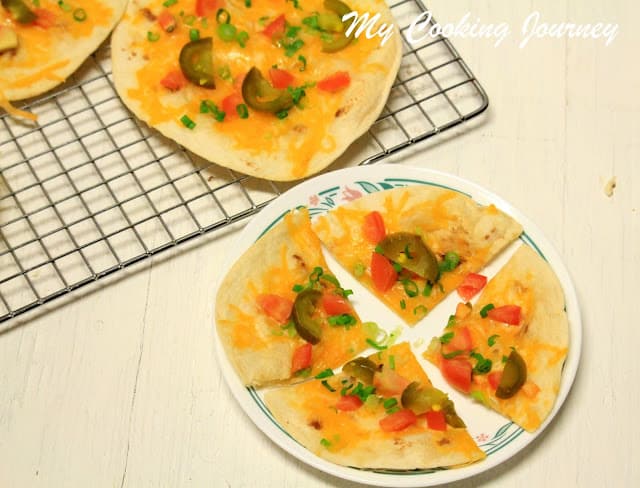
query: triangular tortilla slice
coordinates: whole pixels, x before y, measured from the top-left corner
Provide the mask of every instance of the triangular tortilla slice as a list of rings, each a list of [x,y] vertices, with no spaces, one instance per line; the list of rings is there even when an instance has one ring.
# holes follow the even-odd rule
[[[409,324],[413,325],[421,319],[452,291],[458,287],[468,273],[479,271],[504,248],[521,234],[522,228],[519,223],[492,205],[481,206],[468,197],[458,192],[433,186],[416,185],[369,194],[333,210],[315,220],[313,227],[323,243],[345,269],[352,273],[355,277]],[[419,235],[441,264],[447,253],[455,253],[459,258],[459,264],[451,271],[442,272],[436,283],[428,285],[425,279],[400,274],[398,279],[389,291],[380,292],[372,282],[371,269],[372,254],[376,251],[376,243],[369,241],[363,230],[366,215],[374,211],[379,212],[383,219],[387,235],[402,232]]]
[[[320,325],[321,337],[318,343],[312,346],[312,360],[311,369],[294,374],[292,362],[295,351],[308,343],[297,334],[291,317],[285,322],[276,320],[266,312],[260,301],[260,297],[266,295],[276,296],[294,303],[298,293],[293,289],[309,288],[311,281],[314,288],[327,295],[335,295],[341,292],[334,277],[328,268],[321,250],[320,242],[311,229],[308,210],[302,209],[287,214],[282,221],[272,228],[249,248],[237,261],[226,275],[219,288],[216,301],[216,320],[219,337],[230,360],[244,384],[258,386],[270,383],[304,379],[304,374],[314,374],[327,368],[336,368],[367,347],[367,336],[355,311],[351,308],[346,321],[337,320],[332,326],[320,303],[313,319]]]
[[[529,246],[522,245],[503,268],[491,279],[471,310],[459,305],[456,321],[452,320],[439,339],[435,337],[424,356],[445,372],[444,361],[468,361],[474,367],[469,394],[486,405],[509,418],[528,431],[535,431],[544,421],[552,410],[559,391],[562,369],[569,348],[569,330],[563,292],[560,283],[548,263]],[[526,381],[510,398],[502,399],[496,396],[498,382],[514,349],[526,364]],[[496,310],[505,310],[505,306],[520,306],[520,318],[517,325],[494,320]],[[461,338],[470,336],[472,351],[457,352],[464,342]],[[490,365],[485,361],[478,372],[478,364],[481,358],[492,361]]]
[[[291,436],[316,455],[336,464],[361,468],[403,470],[424,469],[459,466],[483,459],[486,455],[478,447],[464,427],[454,428],[447,424],[444,430],[435,430],[428,427],[425,413],[417,415],[414,423],[398,431],[384,431],[380,422],[403,409],[401,395],[381,394],[381,387],[366,397],[365,402],[355,410],[342,410],[337,407],[342,398],[353,393],[358,386],[359,380],[344,373],[322,379],[318,379],[293,386],[274,389],[266,392],[265,401],[271,412],[280,424]],[[390,368],[393,376],[398,375],[405,382],[419,382],[422,388],[431,388],[431,383],[413,354],[408,343],[402,343],[368,357],[381,373]],[[367,385],[359,384],[361,393]],[[394,399],[398,404],[393,408]]]

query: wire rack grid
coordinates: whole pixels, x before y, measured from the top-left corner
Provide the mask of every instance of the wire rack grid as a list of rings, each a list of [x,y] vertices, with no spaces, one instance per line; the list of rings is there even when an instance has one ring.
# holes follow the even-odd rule
[[[38,114],[38,125],[28,125],[4,115],[0,116],[0,323],[162,251],[221,228],[255,213],[283,192],[288,185],[241,175],[203,160],[140,123],[121,103],[112,83],[109,46],[106,42],[60,89],[21,107]],[[488,108],[488,98],[478,81],[448,39],[438,35],[410,45],[407,34],[410,24],[427,8],[418,0],[389,1],[403,40],[403,60],[383,113],[364,137],[355,142],[341,159],[348,164],[370,164],[472,118]]]

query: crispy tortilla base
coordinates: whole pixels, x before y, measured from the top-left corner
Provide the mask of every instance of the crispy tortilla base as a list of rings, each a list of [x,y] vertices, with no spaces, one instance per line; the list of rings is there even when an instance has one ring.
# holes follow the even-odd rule
[[[261,311],[257,303],[256,295],[269,293],[295,300],[296,293],[291,290],[294,285],[307,283],[314,268],[319,266],[329,273],[317,236],[312,232],[307,209],[303,209],[289,214],[251,246],[231,268],[221,283],[216,300],[216,321],[218,333],[228,357],[244,384],[256,386],[299,379],[291,377],[293,351],[304,342],[300,337],[291,337]],[[339,366],[366,347],[366,336],[354,310],[358,323],[351,328],[323,326],[321,341],[313,349],[313,367],[311,374]]]
[[[361,468],[405,470],[460,466],[483,459],[485,455],[477,446],[465,428],[448,428],[444,431],[437,431],[426,428],[423,418],[415,425],[398,432],[383,432],[378,422],[385,416],[384,407],[371,408],[366,404],[354,411],[338,411],[334,407],[340,396],[339,391],[331,392],[317,380],[298,385],[271,390],[265,394],[265,402],[274,416],[290,435],[316,455],[336,464]],[[394,355],[396,371],[406,378],[426,386],[432,384],[420,366],[407,343],[401,343],[382,353],[369,356],[378,365],[386,356]],[[339,382],[346,374],[333,379],[334,384]]]
[[[424,307],[429,311],[459,285],[468,273],[479,271],[522,232],[522,226],[512,218],[493,206],[480,206],[470,198],[458,192],[437,187],[416,185],[369,194],[333,210],[315,220],[313,227],[323,243],[345,269],[352,273],[357,265],[366,266],[366,272],[357,279],[409,324],[413,325],[425,315],[415,313],[418,307]],[[447,251],[454,251],[461,257],[460,265],[452,272],[444,273],[440,279],[444,292],[437,285],[433,286],[429,296],[423,296],[422,291],[424,280],[416,280],[420,285],[420,293],[415,297],[408,297],[401,282],[397,282],[389,292],[380,293],[373,284],[370,271],[371,255],[375,248],[374,244],[368,242],[363,232],[364,216],[373,211],[379,211],[383,218],[387,234],[398,232],[420,233],[428,246],[440,259]],[[401,305],[401,301],[405,302],[405,309]]]
[[[75,23],[71,13],[65,13],[56,6],[56,14],[59,24],[45,30],[38,27],[29,27],[47,34],[48,43],[35,45],[23,44],[31,39],[19,38],[20,44],[15,54],[5,53],[0,56],[0,100],[14,101],[37,96],[64,82],[100,45],[107,37],[124,12],[128,0],[101,0],[101,4],[109,7],[110,13],[106,18],[101,18],[101,25],[94,26],[86,37],[75,38],[65,30],[65,23]],[[0,25],[9,14],[0,7]],[[90,14],[82,24],[88,24],[92,21]],[[83,2],[74,2],[73,7],[82,7]]]
[[[470,316],[455,326],[467,326],[478,339],[474,341],[474,348],[485,357],[492,358],[497,365],[502,356],[508,356],[512,344],[527,364],[527,383],[533,384],[531,390],[526,384],[510,399],[498,399],[483,376],[472,384],[472,390],[482,391],[487,406],[506,416],[529,432],[537,430],[552,410],[559,392],[562,370],[569,346],[569,327],[562,288],[555,274],[547,262],[529,246],[523,244],[505,265],[489,282],[478,299]],[[490,303],[496,306],[514,304],[521,306],[523,319],[521,325],[513,326],[478,317],[478,311]],[[427,351],[425,357],[438,366],[440,358],[439,349]],[[487,338],[494,335],[498,336],[493,347],[488,347]]]
[[[155,122],[154,117],[136,97],[131,96],[130,91],[139,88],[137,73],[147,63],[143,49],[147,28],[134,20],[139,10],[152,2],[144,0],[130,1],[126,16],[113,33],[112,40],[113,75],[116,88],[123,101],[136,116],[169,138],[174,140],[196,154],[208,160],[240,172],[262,178],[280,181],[296,180],[319,172],[338,158],[350,144],[368,130],[383,109],[400,64],[402,53],[400,35],[398,28],[386,44],[375,49],[367,60],[368,65],[381,67],[362,73],[351,73],[351,84],[344,90],[334,95],[341,97],[341,104],[335,112],[334,120],[326,129],[317,144],[317,148],[308,161],[301,165],[291,160],[291,147],[296,147],[299,139],[297,131],[305,128],[295,127],[289,132],[279,136],[277,149],[256,151],[244,148],[230,135],[211,127],[211,115],[189,113],[196,125],[192,130],[186,129],[177,119]],[[184,89],[175,93],[159,92],[149,89],[147,96],[156,97],[157,103],[173,107],[187,105],[193,94]],[[392,16],[385,3],[381,1],[374,3],[382,14],[382,22],[393,22]],[[305,118],[311,122],[315,119],[313,106],[304,106]],[[260,137],[259,131],[252,130],[250,117],[246,121],[246,132],[253,137]],[[342,62],[335,64],[335,70],[349,70],[349,65]],[[214,38],[214,45],[220,41]],[[273,124],[278,122],[274,117]]]

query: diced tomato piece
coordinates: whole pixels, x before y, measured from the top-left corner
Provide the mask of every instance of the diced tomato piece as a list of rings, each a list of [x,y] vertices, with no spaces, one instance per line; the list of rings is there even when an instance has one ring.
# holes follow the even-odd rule
[[[257,296],[257,301],[259,305],[266,314],[280,324],[285,324],[288,320],[291,314],[293,303],[291,300],[274,294],[263,294]]]
[[[452,385],[465,393],[469,393],[471,386],[472,366],[469,360],[465,358],[456,358],[448,360],[443,358],[440,365],[441,371],[445,379]]]
[[[288,71],[276,68],[272,68],[269,70],[269,74],[273,87],[279,89],[284,89],[292,85],[294,81],[294,77]]]
[[[352,313],[353,311],[351,306],[347,299],[341,296],[331,293],[327,293],[323,295],[321,304],[324,310],[327,314],[331,316]]]
[[[321,90],[330,92],[334,93],[343,89],[349,86],[351,81],[349,73],[345,71],[338,71],[317,83],[317,88]]]
[[[446,354],[450,353],[454,351],[460,351],[469,352],[473,348],[473,344],[471,335],[470,330],[466,327],[456,327],[453,331],[454,335],[452,338],[447,344],[443,344],[442,351]]]
[[[305,369],[311,366],[312,362],[312,346],[310,343],[306,343],[296,348],[293,354],[292,361],[292,373]]]
[[[464,279],[462,283],[458,286],[457,291],[460,297],[466,302],[467,302],[474,296],[486,285],[487,281],[487,277],[476,273],[469,273]]]
[[[201,17],[205,17],[215,13],[217,10],[218,4],[218,0],[196,0],[195,7],[195,12],[197,16]]]
[[[381,371],[375,371],[373,378],[373,384],[378,394],[387,397],[400,395],[410,383],[410,381],[399,374],[394,370],[390,368],[385,368]]]
[[[240,93],[232,93],[223,99],[221,103],[222,109],[225,113],[225,120],[238,116],[237,109],[236,110],[237,105],[245,103]]]
[[[414,412],[409,409],[403,409],[389,415],[380,420],[379,423],[381,429],[386,432],[393,432],[400,431],[416,423],[417,417]]]
[[[55,25],[57,18],[55,13],[49,10],[42,8],[37,8],[32,11],[37,16],[33,23],[35,25],[45,29],[49,28]]]
[[[378,211],[373,211],[365,216],[362,229],[363,235],[370,243],[375,244],[379,242],[385,237],[386,233],[383,217]]]
[[[445,431],[447,427],[445,415],[443,411],[429,411],[425,413],[428,427],[433,430]]]
[[[340,399],[336,405],[336,409],[343,411],[353,411],[359,409],[363,404],[362,400],[358,396],[354,395],[343,395]]]
[[[166,32],[173,32],[177,25],[176,19],[169,11],[165,9],[157,16],[157,21],[161,28]]]
[[[488,313],[488,317],[493,320],[505,323],[512,325],[519,325],[521,320],[521,307],[516,305],[506,305],[498,307],[491,309]]]
[[[282,14],[268,24],[263,31],[263,34],[272,39],[277,39],[283,36],[285,32],[286,24],[286,20],[284,14]]]
[[[376,289],[381,292],[384,292],[390,289],[397,280],[397,273],[389,260],[385,256],[373,251],[371,261],[371,272],[373,283]]]
[[[171,70],[160,82],[160,84],[171,91],[176,91],[182,89],[187,83],[187,81],[183,74],[181,70]]]
[[[489,384],[494,391],[498,388],[502,375],[502,371],[494,371],[490,373],[489,373],[487,377]]]

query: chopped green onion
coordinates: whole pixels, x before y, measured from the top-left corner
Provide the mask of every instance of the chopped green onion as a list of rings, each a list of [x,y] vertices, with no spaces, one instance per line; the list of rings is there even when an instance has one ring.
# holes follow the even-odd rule
[[[32,0],[33,5],[36,7],[40,7],[40,0]]]
[[[295,323],[291,320],[289,320],[286,324],[281,326],[282,330],[287,332],[289,336],[290,337],[294,337],[298,334],[295,328]]]
[[[490,336],[487,341],[489,346],[491,347],[495,344],[496,340],[499,336],[500,335],[495,334],[491,336]]]
[[[398,402],[396,398],[395,398],[392,397],[385,400],[384,399],[383,405],[385,409],[386,410],[390,409],[394,407],[398,404]]]
[[[82,8],[76,8],[73,12],[73,18],[78,22],[84,22],[87,18],[87,16],[86,11]]]
[[[333,376],[334,375],[333,371],[329,368],[328,368],[323,371],[319,373],[315,376],[315,379],[322,379]]]
[[[307,64],[306,58],[304,56],[300,55],[299,55],[297,59],[301,63],[301,67],[299,69],[300,73],[301,72],[305,71]]]
[[[453,327],[456,323],[456,319],[455,315],[450,315],[448,319],[448,321],[446,327],[447,328]]]
[[[309,367],[308,367],[295,372],[295,376],[305,378],[309,376],[311,372],[311,368]]]
[[[422,292],[422,296],[429,297],[432,291],[432,285],[426,281],[425,286]]]
[[[389,365],[390,369],[395,370],[395,356],[393,355],[389,355]]]
[[[242,31],[237,34],[236,39],[236,40],[241,47],[244,48],[249,38],[249,34],[245,31]]]
[[[442,355],[444,359],[451,359],[455,357],[464,353],[465,352],[461,350],[457,350],[450,353],[445,354],[444,352]]]
[[[387,346],[385,345],[381,345],[372,340],[368,338],[367,337],[366,341],[370,346],[380,351],[387,349]]]
[[[180,119],[184,126],[191,130],[195,128],[196,127],[196,123],[191,120],[187,115],[183,115]]]
[[[331,392],[335,392],[336,390],[330,386],[326,379],[321,382],[321,383],[325,388]]]
[[[291,38],[295,38],[301,28],[302,27],[290,26],[286,29],[285,36]]]
[[[312,85],[308,84],[305,84],[305,85],[298,87],[287,87],[288,92],[291,94],[293,101],[296,106],[299,106],[299,102],[302,97],[306,95],[306,93],[305,89]]]
[[[490,303],[486,305],[480,310],[480,315],[482,318],[486,318],[488,316],[488,312],[496,307],[491,303]]]
[[[216,14],[216,21],[220,24],[229,24],[231,19],[229,12],[225,9],[223,8],[219,8]]]
[[[287,57],[291,57],[300,49],[304,46],[304,42],[300,39],[296,39],[296,40],[289,44],[285,43],[283,43],[283,47],[285,48],[285,54]]]
[[[276,113],[276,117],[281,120],[286,118],[288,116],[288,112],[287,110],[283,110],[281,111]]]
[[[454,336],[454,334],[453,332],[449,332],[444,334],[439,338],[441,344],[448,344]]]
[[[331,442],[325,438],[322,438],[320,441],[321,445],[326,448],[329,448],[331,446]]]
[[[392,263],[393,269],[398,273],[400,273],[401,272],[403,268],[400,264],[396,263]]]
[[[415,316],[416,315],[419,315],[424,316],[428,313],[428,309],[426,306],[422,305],[419,305],[415,307],[413,312]]]
[[[352,390],[351,394],[358,396],[363,402],[367,402],[366,401],[369,396],[375,392],[375,388],[372,384],[366,387],[360,382],[358,382],[357,386]]]
[[[160,39],[160,35],[157,33],[155,33],[150,31],[148,32],[147,33],[147,37],[148,41],[152,42],[156,42],[157,41]]]
[[[168,8],[169,7],[176,4],[179,1],[177,0],[165,0],[167,1],[163,2],[163,6]]]
[[[236,106],[236,110],[238,114],[241,119],[245,119],[249,117],[248,109],[246,105],[242,103],[243,104],[239,104]]]
[[[323,273],[324,272],[322,267],[314,267],[314,268],[312,272],[309,276],[309,280],[311,284],[314,284],[318,282]]]
[[[400,306],[402,310],[406,309],[406,303],[404,299],[401,299],[400,302]]]
[[[332,284],[338,288],[342,288],[339,282],[336,277],[330,274],[323,274],[320,278]]]
[[[384,254],[384,252],[383,248],[379,245],[377,245],[374,250],[375,250],[376,253],[380,254]]]
[[[405,293],[410,297],[416,297],[419,293],[419,289],[417,285],[414,281],[410,280],[403,280],[403,285]]]
[[[348,329],[353,325],[357,323],[356,319],[350,314],[340,314],[342,315],[331,316],[327,318],[328,323],[332,326],[344,326]]]
[[[218,35],[223,41],[228,42],[235,40],[237,30],[235,26],[227,23],[223,23],[218,25]]]
[[[353,269],[354,275],[358,278],[359,278],[363,276],[366,270],[366,269],[365,265],[361,263],[357,263],[354,267],[354,271]]]
[[[470,392],[470,396],[475,400],[485,405],[488,405],[488,403],[485,396],[481,391],[475,390]]]
[[[295,284],[292,289],[294,292],[298,293],[304,290],[305,288],[304,286],[299,284]]]
[[[219,122],[223,121],[226,115],[226,113],[218,108],[217,105],[210,100],[202,100],[200,106],[200,113],[211,113],[214,118]]]
[[[191,41],[196,41],[200,39],[200,33],[198,29],[190,29],[189,32],[189,36]]]
[[[261,16],[258,21],[261,26],[265,26],[270,17],[268,16]]]
[[[296,9],[300,9],[299,2],[299,0],[288,0],[286,1],[291,1]]]
[[[477,362],[472,371],[477,374],[486,374],[490,372],[492,368],[492,362],[490,359],[484,358],[481,354],[473,352],[471,355]]]
[[[445,254],[443,261],[439,264],[439,268],[441,272],[450,271],[454,270],[458,265],[460,261],[459,255],[455,252],[450,251]]]
[[[58,5],[63,11],[67,12],[70,12],[72,7],[68,4],[62,0],[60,0],[58,1]]]
[[[184,17],[183,21],[185,24],[190,26],[195,22],[196,18],[194,15],[189,15],[185,17]]]
[[[244,3],[245,7],[249,8],[253,5],[252,4],[251,0],[245,0]]]
[[[509,358],[505,355],[503,355],[501,361],[502,363],[506,363],[508,359]]]

